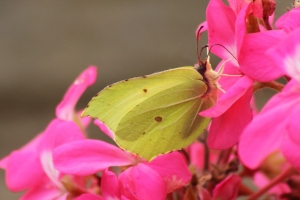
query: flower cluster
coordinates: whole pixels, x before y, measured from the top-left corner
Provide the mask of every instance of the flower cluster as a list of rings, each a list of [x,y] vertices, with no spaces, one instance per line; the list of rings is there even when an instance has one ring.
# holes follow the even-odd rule
[[[199,139],[185,149],[158,156],[149,162],[118,147],[100,140],[89,139],[85,131],[91,121],[90,117],[80,118],[75,108],[77,101],[86,89],[96,81],[97,71],[94,66],[89,67],[74,81],[59,104],[56,108],[56,118],[52,120],[46,128],[26,145],[0,160],[0,167],[6,171],[6,185],[12,192],[25,191],[21,199],[33,199],[120,200],[153,200],[174,199],[195,200],[199,199],[208,200],[222,199],[231,200],[243,196],[249,199],[295,199],[300,198],[300,140],[297,135],[300,131],[300,53],[300,10],[297,5],[273,22],[276,5],[275,0],[228,0],[229,7],[220,0],[210,0],[207,7],[206,16],[207,21],[200,24],[196,32],[199,40],[202,32],[207,31],[210,51],[222,60],[216,69],[225,66],[219,83],[224,91],[218,91],[218,100],[212,108],[202,111],[200,115],[212,118],[209,128]],[[256,107],[254,93],[262,88],[270,88],[278,91],[264,106],[260,111]],[[95,120],[94,124],[110,137],[114,135],[101,121]]]

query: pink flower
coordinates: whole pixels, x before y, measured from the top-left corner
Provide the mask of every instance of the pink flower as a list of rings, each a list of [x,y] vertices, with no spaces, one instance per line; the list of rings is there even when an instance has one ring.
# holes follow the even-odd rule
[[[207,142],[210,148],[217,149],[225,149],[231,147],[237,143],[244,128],[252,119],[252,113],[249,106],[249,103],[252,97],[253,86],[254,81],[243,74],[242,74],[238,64],[229,53],[230,52],[239,59],[239,52],[245,33],[246,35],[245,16],[249,4],[242,1],[230,1],[232,8],[225,6],[223,2],[219,0],[211,0],[208,5],[207,10],[207,23],[209,46],[216,44],[223,45],[226,49],[217,46],[212,48],[212,52],[223,59],[217,68],[218,69],[226,60],[231,59],[231,60],[225,63],[224,74],[239,75],[236,77],[222,77],[219,82],[221,86],[226,92],[226,93],[219,91],[218,96],[218,100],[215,106],[200,113],[200,115],[213,118],[210,128]]]
[[[74,110],[75,105],[81,95],[90,84],[94,83],[96,76],[96,67],[89,67],[76,79],[65,95],[62,101],[57,107],[56,111],[57,119],[52,120],[44,132],[40,134],[25,146],[18,150],[14,151],[8,156],[4,158],[0,161],[0,167],[6,170],[6,184],[10,190],[15,191],[28,190],[22,198],[23,199],[64,199],[72,193],[67,189],[79,187],[82,193],[84,190],[84,186],[81,179],[73,176],[66,176],[58,171],[53,167],[52,156],[53,149],[65,143],[72,141],[85,139],[78,125],[85,126],[89,123],[89,119],[79,120],[76,118],[76,114]]]
[[[87,88],[88,87],[95,83],[97,75],[97,68],[93,66],[90,66],[79,75],[70,87],[69,87],[62,100],[57,106],[56,109],[56,117],[59,119],[70,121],[76,121],[76,122],[80,121],[82,125],[86,126],[90,121],[90,118],[79,118],[75,110],[75,107],[77,102],[83,93]]]
[[[105,199],[120,199],[121,195],[120,193],[119,186],[118,178],[117,178],[116,174],[106,169],[107,170],[104,170],[102,175],[101,182],[102,195],[104,198]]]
[[[242,71],[251,78],[263,82],[267,82],[278,78],[284,75],[284,72],[277,67],[274,67],[273,61],[265,56],[266,52],[284,38],[286,37],[286,35],[300,27],[299,19],[300,17],[300,8],[296,8],[288,12],[282,16],[278,19],[275,25],[280,30],[273,30],[248,34],[244,38],[243,43],[241,47],[239,61],[240,66]]]
[[[137,157],[123,151],[117,147],[101,141],[95,140],[81,140],[61,146],[55,149],[54,158],[55,167],[60,171],[65,173],[77,175],[90,175],[106,169],[112,166],[128,166],[128,168],[118,176],[119,184],[119,189],[120,195],[130,199],[164,199],[168,193],[177,189],[189,182],[191,175],[188,170],[185,162],[182,156],[177,152],[175,152],[157,157],[149,163],[144,161]]]
[[[33,140],[27,145],[19,150],[13,151],[7,158],[6,165],[4,168],[6,171],[6,182],[9,189],[13,191],[29,190],[23,197],[23,199],[38,199],[43,196],[43,198],[52,198],[66,195],[63,185],[59,179],[60,173],[53,167],[52,158],[52,152],[55,147],[68,142],[81,139],[83,138],[81,131],[75,123],[54,119],[48,126],[45,131]]]
[[[299,124],[300,112],[300,64],[299,60],[300,48],[299,36],[300,32],[300,28],[286,36],[286,38],[275,45],[268,51],[266,55],[272,62],[275,67],[283,73],[291,77],[292,79],[285,87],[283,91],[272,97],[262,110],[254,119],[244,131],[239,146],[239,154],[242,161],[250,168],[254,168],[258,167],[265,157],[272,152],[280,148],[287,160],[299,170],[300,170],[300,143],[299,136],[300,128]]]

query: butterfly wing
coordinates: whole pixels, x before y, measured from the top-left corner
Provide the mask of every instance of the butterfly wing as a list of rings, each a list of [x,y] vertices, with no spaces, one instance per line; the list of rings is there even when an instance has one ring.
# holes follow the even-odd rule
[[[87,115],[98,119],[107,125],[115,134],[115,142],[122,148],[139,155],[148,160],[157,155],[185,147],[197,138],[206,127],[209,120],[198,115],[199,111],[207,108],[211,106],[211,101],[206,101],[201,97],[207,90],[207,86],[202,80],[202,76],[192,67],[181,67],[142,77],[127,80],[119,82],[107,87],[94,97],[83,112],[83,116]]]
[[[184,148],[193,142],[203,131],[207,126],[210,120],[197,114],[202,110],[211,106],[200,97],[205,93],[206,86],[204,86],[202,81],[197,80],[193,80],[171,88],[155,95],[139,104],[124,116],[120,122],[115,133],[115,140],[118,145],[124,149],[137,154],[148,160],[160,154]]]

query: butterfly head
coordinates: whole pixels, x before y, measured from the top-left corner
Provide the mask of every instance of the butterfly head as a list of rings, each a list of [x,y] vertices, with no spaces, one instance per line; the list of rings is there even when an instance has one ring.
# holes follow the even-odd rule
[[[197,65],[196,63],[194,66],[194,67],[202,76],[203,77],[203,81],[207,84],[208,88],[208,92],[207,93],[211,90],[212,90],[220,88],[218,82],[218,81],[220,78],[220,73],[219,71],[215,71],[212,67],[210,63],[209,55],[208,55],[206,60],[204,61],[199,60]]]

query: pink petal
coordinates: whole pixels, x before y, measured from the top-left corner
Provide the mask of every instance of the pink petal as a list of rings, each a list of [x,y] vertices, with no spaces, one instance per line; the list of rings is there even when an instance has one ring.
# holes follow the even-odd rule
[[[208,40],[210,46],[214,44],[220,44],[227,48],[229,52],[236,56],[236,52],[235,29],[235,24],[236,16],[232,9],[224,4],[221,0],[211,0],[207,6],[206,15],[208,27]],[[223,47],[219,47],[212,48],[212,52],[223,59],[227,59],[232,57]]]
[[[198,141],[196,141],[189,146],[189,150],[186,152],[189,154],[190,160],[190,165],[192,165],[196,167],[197,169],[202,170],[204,166],[204,159],[205,149],[204,144]],[[210,150],[209,157],[209,163],[216,163],[218,159],[219,155],[219,151]]]
[[[255,18],[259,18],[262,19],[263,17],[263,9],[262,0],[255,0],[252,4],[252,6],[253,14]]]
[[[132,173],[133,173],[131,169],[129,167],[129,169],[121,173],[118,178],[119,182],[119,184],[121,195],[121,199],[126,198],[132,200],[137,200],[137,198],[134,187],[134,182]]]
[[[216,185],[216,186],[213,191],[213,197],[214,199],[231,200],[236,199],[238,194],[238,190],[241,183],[241,179],[238,175],[232,174],[230,175],[220,183]]]
[[[243,76],[226,91],[226,93],[221,96],[218,100],[215,106],[211,108],[201,112],[200,113],[201,116],[212,117],[217,117],[221,115],[225,112],[239,99],[246,93],[249,88],[253,85],[254,81],[246,76]],[[231,77],[227,77],[228,79]]]
[[[237,47],[237,52],[236,57],[238,58],[239,56],[241,47],[243,43],[244,38],[247,33],[247,31],[245,19],[247,14],[248,8],[248,7],[252,5],[247,3],[245,1],[235,0],[234,1],[239,1],[241,5],[242,3],[243,9],[241,9],[237,17],[235,25],[236,39]],[[244,6],[247,5],[248,4],[248,6]]]
[[[103,133],[104,133],[112,139],[114,139],[114,132],[109,129],[103,122],[97,119],[95,121],[94,119],[94,124],[98,126]]]
[[[106,169],[103,173],[102,175],[101,184],[101,189],[103,197],[103,198],[108,199],[120,199],[120,194],[119,189],[118,180],[115,174],[112,172]]]
[[[274,22],[275,18],[275,12],[270,16],[269,17],[269,24],[271,24],[271,26]]]
[[[281,41],[273,48],[269,50],[266,54],[277,68],[277,69],[295,79],[299,82],[300,82],[300,63],[299,59],[300,51],[300,43],[299,38],[300,32],[300,28],[290,34]]]
[[[300,131],[300,125],[299,121],[300,117],[300,105],[298,104],[299,105],[295,106],[293,112],[291,113],[290,114],[288,121],[286,125],[287,132],[289,136],[295,143],[300,144],[300,139],[299,135]],[[300,95],[300,93],[298,90],[298,95]],[[299,90],[300,88],[298,87],[297,89]],[[298,100],[300,99],[298,96]]]
[[[47,176],[51,181],[54,184],[59,188],[63,188],[63,186],[59,180],[60,173],[59,172],[59,171],[54,168],[52,156],[52,152],[50,151],[45,151],[40,154],[40,160],[43,170],[46,174]]]
[[[192,143],[189,147],[190,147],[190,151],[189,156],[190,154],[190,160],[191,164],[198,168],[199,169],[203,169],[204,163],[204,157],[205,149],[202,143],[195,141],[197,142]]]
[[[152,161],[147,165],[150,167],[154,170],[163,178],[166,183],[167,187],[167,193],[169,193],[189,183],[190,180],[192,175],[191,174],[188,168],[183,156],[179,153],[177,152],[173,152],[168,154],[167,154],[156,157],[153,161]]]
[[[284,155],[284,156],[288,161],[293,166],[299,171],[300,171],[300,150],[299,143],[297,143],[293,140],[292,140],[288,134],[286,135],[285,136],[282,145],[282,151]]]
[[[7,168],[7,164],[9,157],[10,156],[8,156],[4,157],[4,158],[0,160],[0,168],[5,169]]]
[[[286,32],[290,32],[300,27],[300,20],[299,22],[300,14],[300,7],[293,9],[288,12],[287,12],[280,17],[276,22],[275,26],[279,29],[283,29]]]
[[[207,142],[209,147],[213,149],[226,149],[231,147],[236,144],[239,140],[242,133],[244,129],[249,123],[252,119],[252,112],[249,105],[253,92],[251,87],[244,95],[240,98],[224,113],[220,116],[212,119],[212,122],[209,131]]]
[[[83,194],[78,197],[73,200],[105,200],[103,197],[93,194]],[[111,199],[106,199],[106,200],[110,200]]]
[[[286,127],[287,121],[291,119],[288,116],[298,107],[300,100],[300,93],[292,90],[296,82],[291,82],[286,85],[284,90],[280,93],[271,98],[262,110],[245,129],[241,137],[239,145],[239,152],[240,158],[246,166],[253,169],[259,166],[259,165],[267,155],[276,150],[280,147],[284,134],[287,132]]]
[[[256,33],[249,34],[244,37],[243,43],[240,50],[239,61],[240,67],[243,73],[253,79],[258,81],[265,82],[273,80],[278,78],[283,75],[283,72],[277,68],[275,68],[273,64],[265,55],[266,51],[276,44],[285,36],[285,32],[277,30],[275,31],[268,31]]]
[[[10,154],[6,164],[7,164],[6,169],[6,183],[8,187],[11,191],[20,191],[32,187],[38,183],[42,177],[46,175],[43,171],[38,155],[35,150],[18,150],[20,151],[15,151]]]
[[[47,127],[43,134],[44,134],[44,136],[39,143],[37,148],[39,152],[42,152],[46,150],[52,151],[54,148],[63,144],[78,140],[82,140],[85,139],[80,129],[77,124],[71,121],[65,121],[57,119],[53,119]]]
[[[93,66],[91,66],[81,73],[69,88],[64,96],[62,100],[56,108],[56,115],[58,119],[73,121],[75,112],[75,106],[77,102],[85,90],[96,81],[97,72],[97,68]]]
[[[22,197],[21,200],[34,200],[49,199],[62,200],[66,200],[67,198],[67,193],[63,194],[63,192],[59,190],[55,187],[52,185],[48,185],[40,184],[26,192]]]
[[[242,0],[228,0],[230,6],[235,13],[238,14],[240,11],[241,10],[247,6],[247,4],[250,4],[246,1]]]
[[[120,178],[121,183],[125,183],[125,184],[129,182],[131,185],[132,190],[136,196],[137,199],[150,200],[163,200],[166,198],[167,192],[166,186],[164,181],[160,175],[153,169],[149,166],[145,164],[141,163],[139,163],[139,164],[135,166],[128,169],[122,173],[124,175]]]
[[[90,175],[105,169],[111,166],[118,166],[131,165],[132,161],[128,154],[117,147],[99,140],[81,140],[73,142],[60,146],[55,149],[53,154],[54,164],[55,168],[64,173],[78,175]]]
[[[196,37],[199,42],[201,38],[200,39],[201,33],[204,33],[202,32],[207,31],[207,22],[206,21],[202,23],[198,25],[198,26],[196,30]]]

